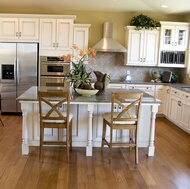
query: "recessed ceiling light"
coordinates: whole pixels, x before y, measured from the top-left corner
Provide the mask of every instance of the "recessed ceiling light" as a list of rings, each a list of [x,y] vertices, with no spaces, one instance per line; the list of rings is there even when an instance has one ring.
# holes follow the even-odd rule
[[[161,5],[162,8],[168,8],[168,6],[166,5]]]

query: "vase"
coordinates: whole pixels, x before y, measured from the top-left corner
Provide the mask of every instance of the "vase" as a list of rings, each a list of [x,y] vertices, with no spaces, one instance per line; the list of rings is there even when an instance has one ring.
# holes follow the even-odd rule
[[[99,90],[98,94],[99,93],[100,93],[104,92],[107,85],[109,81],[106,81],[110,79],[109,78],[107,74],[104,74],[98,71],[94,71],[94,72],[96,76],[97,80],[94,85],[94,88]]]

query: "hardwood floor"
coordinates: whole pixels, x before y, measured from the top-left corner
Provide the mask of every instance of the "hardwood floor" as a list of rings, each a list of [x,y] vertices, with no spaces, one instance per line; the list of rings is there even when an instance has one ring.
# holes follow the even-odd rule
[[[21,143],[22,133],[21,135],[22,123],[21,116],[1,116],[2,119],[5,126],[4,127],[0,125],[0,188],[3,189],[84,189],[167,189],[190,189],[190,135],[186,133],[165,119],[163,118],[157,118],[156,123],[156,138],[155,143],[156,149],[154,157],[147,157],[145,148],[139,148],[139,163],[137,166],[134,162],[134,149],[131,153],[127,148],[115,148],[113,151],[112,163],[108,164],[108,152],[106,148],[102,155],[99,148],[93,148],[93,157],[85,157],[85,148],[73,148],[71,155],[69,164],[67,163],[66,156],[66,152],[65,148],[57,147],[46,147],[44,151],[44,163],[39,163],[39,151],[38,147],[30,147],[30,155],[27,156],[21,155]]]

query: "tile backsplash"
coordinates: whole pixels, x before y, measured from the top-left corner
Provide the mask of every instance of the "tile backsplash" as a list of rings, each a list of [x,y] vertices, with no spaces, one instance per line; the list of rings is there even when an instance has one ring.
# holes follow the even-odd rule
[[[171,71],[177,74],[179,78],[179,82],[187,84],[190,84],[190,79],[186,73],[186,69],[182,68],[181,69],[177,68],[171,68],[153,67],[133,66],[128,66],[124,65],[124,53],[101,52],[100,52],[97,52],[97,54],[94,62],[89,63],[87,67],[88,71],[99,71],[103,73],[106,73],[110,75],[111,80],[125,80],[125,77],[127,70],[130,70],[132,80],[149,81],[153,78],[152,77],[151,74],[152,70],[157,71]],[[95,74],[92,74],[92,78],[96,79]]]

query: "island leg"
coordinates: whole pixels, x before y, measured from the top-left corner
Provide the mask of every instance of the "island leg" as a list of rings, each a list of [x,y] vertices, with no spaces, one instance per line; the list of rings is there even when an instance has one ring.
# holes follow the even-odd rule
[[[26,104],[22,103],[21,102],[22,116],[22,154],[24,155],[28,155],[29,153],[28,137],[28,133],[27,122],[27,108],[28,108]]]
[[[154,156],[155,148],[154,144],[155,134],[155,123],[156,115],[158,111],[158,105],[152,105],[151,116],[150,135],[149,141],[148,152],[148,156]]]
[[[87,141],[86,152],[86,156],[92,156],[92,121],[93,113],[94,105],[92,104],[88,104],[88,121],[87,136]]]

